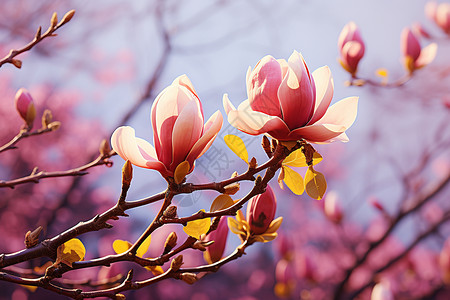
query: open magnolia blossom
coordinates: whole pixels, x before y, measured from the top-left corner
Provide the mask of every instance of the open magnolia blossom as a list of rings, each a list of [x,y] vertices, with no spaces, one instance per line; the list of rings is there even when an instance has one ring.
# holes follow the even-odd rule
[[[251,135],[268,134],[273,138],[282,141],[294,141],[303,139],[313,143],[329,143],[337,140],[348,141],[345,131],[352,125],[356,117],[358,97],[349,97],[342,100],[329,107],[333,94],[333,82],[329,68],[325,66],[317,69],[311,74],[301,54],[294,50],[288,61],[281,59],[276,59],[271,56],[266,56],[259,61],[253,70],[249,67],[246,78],[248,99],[241,103],[236,109],[225,94],[223,100],[224,108],[228,116],[228,120],[231,125],[244,132]]]
[[[401,47],[403,55],[404,63],[405,68],[411,73],[427,65],[433,61],[436,55],[437,49],[437,43],[432,43],[424,48],[422,50],[419,40],[413,32],[408,28],[404,28],[401,34]]]
[[[116,129],[111,138],[112,147],[123,159],[128,160],[134,165],[159,171],[165,177],[174,177],[174,172],[178,165],[185,161],[189,163],[188,173],[193,171],[195,159],[203,155],[211,145],[221,128],[223,120],[221,113],[217,111],[211,116],[205,124],[201,102],[190,81],[185,74],[175,79],[171,85],[163,90],[157,97],[151,108],[151,119],[155,148],[148,142],[135,136],[135,130],[128,126],[123,126]]]

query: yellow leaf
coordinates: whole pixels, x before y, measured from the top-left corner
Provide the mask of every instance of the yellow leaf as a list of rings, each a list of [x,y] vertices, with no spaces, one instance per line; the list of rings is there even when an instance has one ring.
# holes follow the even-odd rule
[[[325,178],[323,174],[314,170],[311,165],[307,171],[305,175],[305,188],[308,195],[312,198],[319,200],[324,196],[327,186]]]
[[[235,220],[236,219],[230,217],[230,218],[227,219],[228,226],[230,230],[234,233],[238,235],[245,235],[246,233],[243,229],[239,222]]]
[[[287,157],[284,160],[282,164],[285,165],[295,167],[307,167],[306,158],[303,152],[302,153],[302,149],[298,149],[293,152]],[[323,159],[321,155],[317,152],[313,152],[313,165],[315,165],[319,163]]]
[[[269,234],[274,233],[278,230],[282,223],[283,219],[283,217],[278,217],[278,218],[274,220],[270,223],[269,227],[264,234]]]
[[[236,155],[247,163],[248,163],[248,153],[245,145],[242,139],[239,137],[235,135],[229,134],[224,137],[224,140],[227,145]]]
[[[121,240],[115,240],[113,243],[113,247],[114,251],[118,254],[120,254],[129,250],[132,246],[132,245],[130,242]]]
[[[234,204],[234,202],[230,196],[226,194],[222,194],[215,198],[215,199],[211,205],[210,211],[212,212],[228,208]]]
[[[164,271],[161,266],[146,266],[145,268],[150,271],[151,271],[154,276],[156,276],[160,275],[164,273]]]
[[[388,70],[384,68],[380,68],[376,70],[376,75],[382,77],[388,77]]]
[[[187,223],[187,224],[183,229],[185,233],[197,239],[200,239],[201,234],[205,234],[209,231],[211,221],[210,218],[203,218],[205,219],[200,219],[191,221]],[[203,208],[201,211],[205,211]]]
[[[284,178],[283,180],[284,182],[294,194],[299,195],[301,195],[304,191],[304,185],[302,176],[295,171],[290,168],[286,166],[283,166],[284,174]]]
[[[20,285],[23,287],[27,289],[32,292],[35,292],[37,288],[37,286],[25,285]]]
[[[82,242],[78,239],[74,238],[59,246],[57,250],[57,262],[61,262],[67,265],[72,267],[72,263],[77,261],[81,261],[84,259],[86,251],[84,246]]]
[[[276,233],[265,233],[258,236],[259,237],[259,241],[264,243],[269,242],[275,239],[278,235],[278,233],[274,232]]]
[[[174,179],[176,184],[180,184],[188,173],[189,173],[190,167],[190,165],[188,161],[184,161],[178,165],[175,170],[174,175]]]
[[[147,251],[149,247],[151,240],[151,236],[149,235],[139,247],[136,253],[137,256],[142,258]]]

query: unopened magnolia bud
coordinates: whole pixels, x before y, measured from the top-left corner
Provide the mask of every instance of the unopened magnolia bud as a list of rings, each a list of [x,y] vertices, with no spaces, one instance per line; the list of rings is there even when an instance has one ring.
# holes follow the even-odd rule
[[[177,240],[177,236],[175,232],[171,232],[167,238],[164,245],[164,249],[163,254],[165,254],[169,252],[176,246]]]
[[[270,146],[270,141],[268,137],[264,135],[263,134],[262,142],[262,146],[265,151],[265,152],[269,152],[271,151]]]
[[[126,296],[122,294],[118,293],[120,294],[116,294],[115,296],[116,298],[114,299],[119,300],[125,300],[126,298]]]
[[[70,21],[74,15],[75,14],[75,10],[70,10],[72,11],[67,12],[64,16],[61,21],[61,24],[64,24]]]
[[[22,61],[17,59],[11,59],[11,63],[16,67],[19,69],[22,67]]]
[[[182,273],[180,276],[181,280],[189,284],[194,284],[198,279],[196,274],[192,273]]]
[[[178,256],[172,260],[170,268],[174,271],[178,271],[182,265],[183,263],[183,255],[180,255]]]
[[[30,231],[27,232],[25,236],[25,240],[24,242],[26,246],[26,248],[31,248],[35,246],[38,242],[39,240],[39,236],[43,228],[41,227],[43,226],[40,226],[32,232]]]
[[[238,192],[240,188],[240,184],[236,182],[228,185],[224,187],[224,194],[233,195]]]
[[[35,119],[36,113],[34,102],[30,94],[26,89],[22,88],[17,91],[17,92],[15,96],[15,105],[18,112],[21,117],[25,122],[27,124],[28,128],[32,128],[34,119]]]
[[[109,143],[108,140],[104,139],[103,139],[100,145],[99,150],[100,154],[103,156],[108,156],[111,151],[111,148]]]
[[[53,131],[55,131],[59,129],[61,125],[61,122],[57,121],[53,121],[55,122],[50,122],[52,123],[48,124],[48,128],[52,130]]]
[[[250,226],[250,230],[255,234],[262,234],[268,229],[270,224],[273,220],[275,215],[276,209],[276,198],[274,193],[268,184],[265,192],[254,197],[248,202],[247,207],[247,220]]]
[[[43,114],[42,117],[42,127],[44,128],[48,128],[48,126],[52,121],[53,118],[52,115],[51,111],[48,109],[46,109]]]
[[[249,169],[255,169],[257,166],[257,162],[255,157],[252,157],[252,158],[249,163]]]
[[[133,176],[133,172],[132,165],[129,160],[127,160],[124,165],[122,169],[122,184],[129,186],[131,183],[131,181]]]
[[[164,211],[163,216],[168,219],[171,219],[176,218],[177,214],[177,207],[172,205],[173,206],[170,206]]]
[[[54,12],[51,19],[51,27],[55,27],[56,26],[58,22],[57,14],[58,13]]]

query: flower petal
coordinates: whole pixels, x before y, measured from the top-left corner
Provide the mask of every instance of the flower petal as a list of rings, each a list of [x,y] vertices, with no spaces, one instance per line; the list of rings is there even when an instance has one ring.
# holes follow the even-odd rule
[[[334,83],[331,74],[331,72],[328,66],[324,66],[317,69],[312,73],[316,87],[316,98],[314,112],[312,119],[307,124],[313,124],[321,118],[326,112],[331,102],[333,96],[334,88]]]
[[[206,152],[209,148],[219,132],[221,128],[223,123],[223,119],[222,115],[220,111],[216,111],[208,120],[205,124],[203,130],[203,134],[193,146],[186,158],[187,162],[192,162],[198,158]]]
[[[271,131],[281,134],[288,134],[289,130],[286,124],[278,117],[274,116],[270,116],[266,114],[252,110],[247,99],[239,105],[238,110],[230,111],[228,115],[228,120],[231,125],[244,132],[253,135],[257,135]],[[227,95],[224,95],[224,101],[229,101]]]
[[[291,132],[288,137],[288,140],[298,140],[302,138],[310,142],[317,143],[323,143],[336,137],[343,133],[347,128],[341,125],[327,124],[314,124],[300,128],[299,128]]]
[[[191,100],[183,109],[180,113],[174,124],[172,136],[172,161],[169,169],[174,170],[180,163],[184,161],[193,146],[201,136],[203,129],[203,119],[199,112],[197,102]]]
[[[154,169],[160,171],[164,175],[166,172],[164,165],[154,157],[156,153],[152,145],[146,141],[135,136],[135,131],[132,127],[128,126],[123,126],[116,129],[112,135],[111,140],[111,144],[114,150],[125,160],[129,160],[133,164],[140,167]]]
[[[356,118],[358,101],[359,97],[348,97],[341,100],[334,104],[330,107],[322,118],[314,124],[330,124],[343,126],[347,129],[352,125]]]
[[[253,110],[261,112],[270,115],[281,117],[281,113],[280,104],[278,100],[277,92],[282,79],[282,72],[281,67],[277,60],[268,54],[260,60],[252,71],[247,77],[247,92],[250,105]]]
[[[432,62],[434,59],[436,55],[437,49],[437,45],[436,43],[432,43],[421,50],[421,52],[416,62],[416,68],[420,68],[425,66]]]
[[[289,67],[285,76],[278,90],[278,96],[282,110],[282,118],[291,130],[301,127],[308,123],[313,113],[315,98],[315,89],[314,84],[311,80],[307,69],[302,57],[298,52],[294,51],[288,61]]]

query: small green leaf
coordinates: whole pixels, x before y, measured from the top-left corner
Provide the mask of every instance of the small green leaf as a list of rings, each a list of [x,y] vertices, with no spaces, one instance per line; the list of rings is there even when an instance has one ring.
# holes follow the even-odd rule
[[[212,212],[228,208],[234,204],[234,202],[230,196],[226,194],[222,194],[215,198],[215,199],[211,205],[210,211]]]
[[[295,171],[290,168],[286,166],[283,166],[284,176],[283,182],[284,180],[284,182],[294,194],[299,195],[303,194],[304,190],[304,185],[302,176]]]
[[[209,230],[211,221],[210,218],[203,218],[205,219],[200,219],[191,221],[187,223],[187,224],[183,229],[184,232],[190,236],[195,237],[193,238],[200,239],[201,234],[206,234]],[[201,211],[205,211],[203,208]]]
[[[188,173],[189,173],[190,167],[190,165],[188,161],[184,161],[178,165],[175,170],[174,175],[174,179],[176,184],[180,184]]]
[[[224,140],[227,145],[236,155],[247,163],[248,163],[248,152],[244,143],[242,139],[239,137],[235,135],[229,134],[224,137]]]
[[[327,185],[325,178],[323,174],[314,170],[312,166],[310,166],[307,171],[305,175],[305,189],[307,193],[310,197],[315,199],[318,200],[322,199],[326,191]]]

